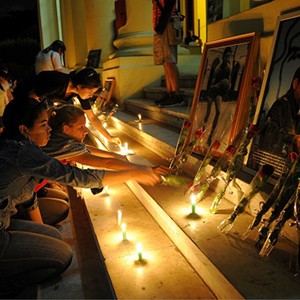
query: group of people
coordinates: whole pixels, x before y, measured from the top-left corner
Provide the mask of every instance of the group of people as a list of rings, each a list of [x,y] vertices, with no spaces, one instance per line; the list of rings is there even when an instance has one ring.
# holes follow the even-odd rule
[[[90,99],[101,86],[99,74],[92,68],[86,68],[65,72],[63,65],[52,67],[48,60],[57,61],[54,57],[63,55],[64,47],[60,54],[58,49],[53,48],[38,55],[39,61],[39,70],[31,80],[21,79],[12,93],[12,99],[6,103],[2,118],[3,129],[0,135],[0,271],[0,298],[10,298],[15,296],[26,287],[40,283],[58,275],[68,268],[72,259],[72,249],[62,238],[60,231],[54,226],[66,218],[68,214],[68,195],[63,191],[53,188],[43,189],[50,183],[56,182],[63,185],[101,190],[104,185],[120,184],[128,180],[135,180],[142,184],[153,186],[161,181],[161,176],[169,172],[168,168],[161,166],[155,167],[133,164],[124,157],[118,154],[101,150],[85,144],[84,139],[88,132],[85,126],[86,116],[97,130],[112,143],[119,144],[121,139],[111,136],[91,110]],[[42,56],[49,64],[47,70],[43,68],[41,61]],[[76,168],[76,162],[86,165],[87,169]],[[74,97],[78,98],[81,108],[73,104]]]

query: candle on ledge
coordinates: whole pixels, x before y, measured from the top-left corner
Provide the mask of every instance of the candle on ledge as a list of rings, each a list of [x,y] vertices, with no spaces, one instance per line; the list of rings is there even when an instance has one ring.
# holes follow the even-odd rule
[[[117,221],[118,219],[118,225],[121,225],[122,219],[122,211],[120,210],[117,211],[118,216]]]
[[[109,192],[109,188],[106,184],[103,188],[103,194],[108,194]]]
[[[192,214],[195,214],[196,210],[196,196],[193,194],[191,194],[191,208]]]
[[[128,144],[126,141],[124,144],[124,149],[123,147],[125,155],[129,154],[128,153]]]
[[[126,224],[125,223],[121,223],[123,224],[121,225],[123,238],[124,241],[127,240],[126,231]]]
[[[141,243],[138,242],[136,245],[137,250],[138,258],[139,261],[143,260],[142,253],[142,247]]]

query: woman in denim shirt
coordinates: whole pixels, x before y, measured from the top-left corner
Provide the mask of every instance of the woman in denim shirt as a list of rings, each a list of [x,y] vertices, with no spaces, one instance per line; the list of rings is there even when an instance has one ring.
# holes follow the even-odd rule
[[[4,118],[5,129],[0,138],[0,271],[0,298],[8,298],[14,296],[24,288],[30,285],[39,283],[60,274],[70,265],[72,258],[72,250],[62,239],[61,234],[56,228],[43,224],[38,208],[35,203],[34,187],[40,179],[45,178],[69,185],[90,188],[100,188],[104,185],[120,183],[131,179],[135,179],[144,184],[153,185],[159,182],[160,178],[150,167],[134,171],[113,172],[89,169],[84,170],[64,164],[44,153],[39,147],[46,145],[50,137],[51,129],[48,124],[48,117],[45,105],[32,99],[23,99],[23,101],[11,101],[5,109]],[[35,222],[10,218],[16,213],[16,205],[27,202],[31,217]]]

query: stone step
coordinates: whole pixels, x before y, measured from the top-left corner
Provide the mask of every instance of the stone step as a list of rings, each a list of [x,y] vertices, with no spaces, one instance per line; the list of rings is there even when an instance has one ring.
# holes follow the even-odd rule
[[[125,102],[125,110],[135,115],[137,119],[138,114],[142,114],[142,118],[146,117],[146,118],[155,120],[156,121],[176,128],[181,130],[182,124],[184,119],[188,117],[189,113],[189,107],[188,105],[176,107],[171,107],[161,108],[154,104],[154,100],[146,99],[127,99]]]
[[[195,88],[196,84],[197,78],[198,75],[190,74],[182,74],[184,75],[180,75],[179,83],[179,87],[182,88]],[[162,76],[161,79],[161,87],[165,87],[166,85],[165,76]]]
[[[151,100],[159,100],[164,94],[167,91],[166,87],[146,87],[142,90],[144,91],[145,98]],[[180,95],[182,95],[186,104],[188,105],[192,102],[194,94],[194,89],[192,88],[180,88]]]

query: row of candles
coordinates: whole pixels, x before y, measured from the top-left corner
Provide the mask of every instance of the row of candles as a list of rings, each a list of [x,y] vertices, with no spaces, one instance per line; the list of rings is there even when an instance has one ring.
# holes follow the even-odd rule
[[[117,212],[117,222],[119,226],[121,226],[123,242],[127,240],[127,228],[126,223],[122,222],[122,212],[123,211],[119,210]],[[138,260],[141,261],[143,260],[142,247],[142,245],[139,241],[136,245],[137,254],[138,256]],[[194,214],[196,213],[196,196],[193,194],[191,194],[191,213]]]
[[[118,210],[117,215],[117,222],[119,226],[121,226],[123,241],[126,241],[127,239],[127,234],[126,223],[122,222],[122,211],[120,210]],[[140,261],[144,260],[143,259],[142,249],[142,245],[139,241],[136,245],[137,254],[139,262]]]

